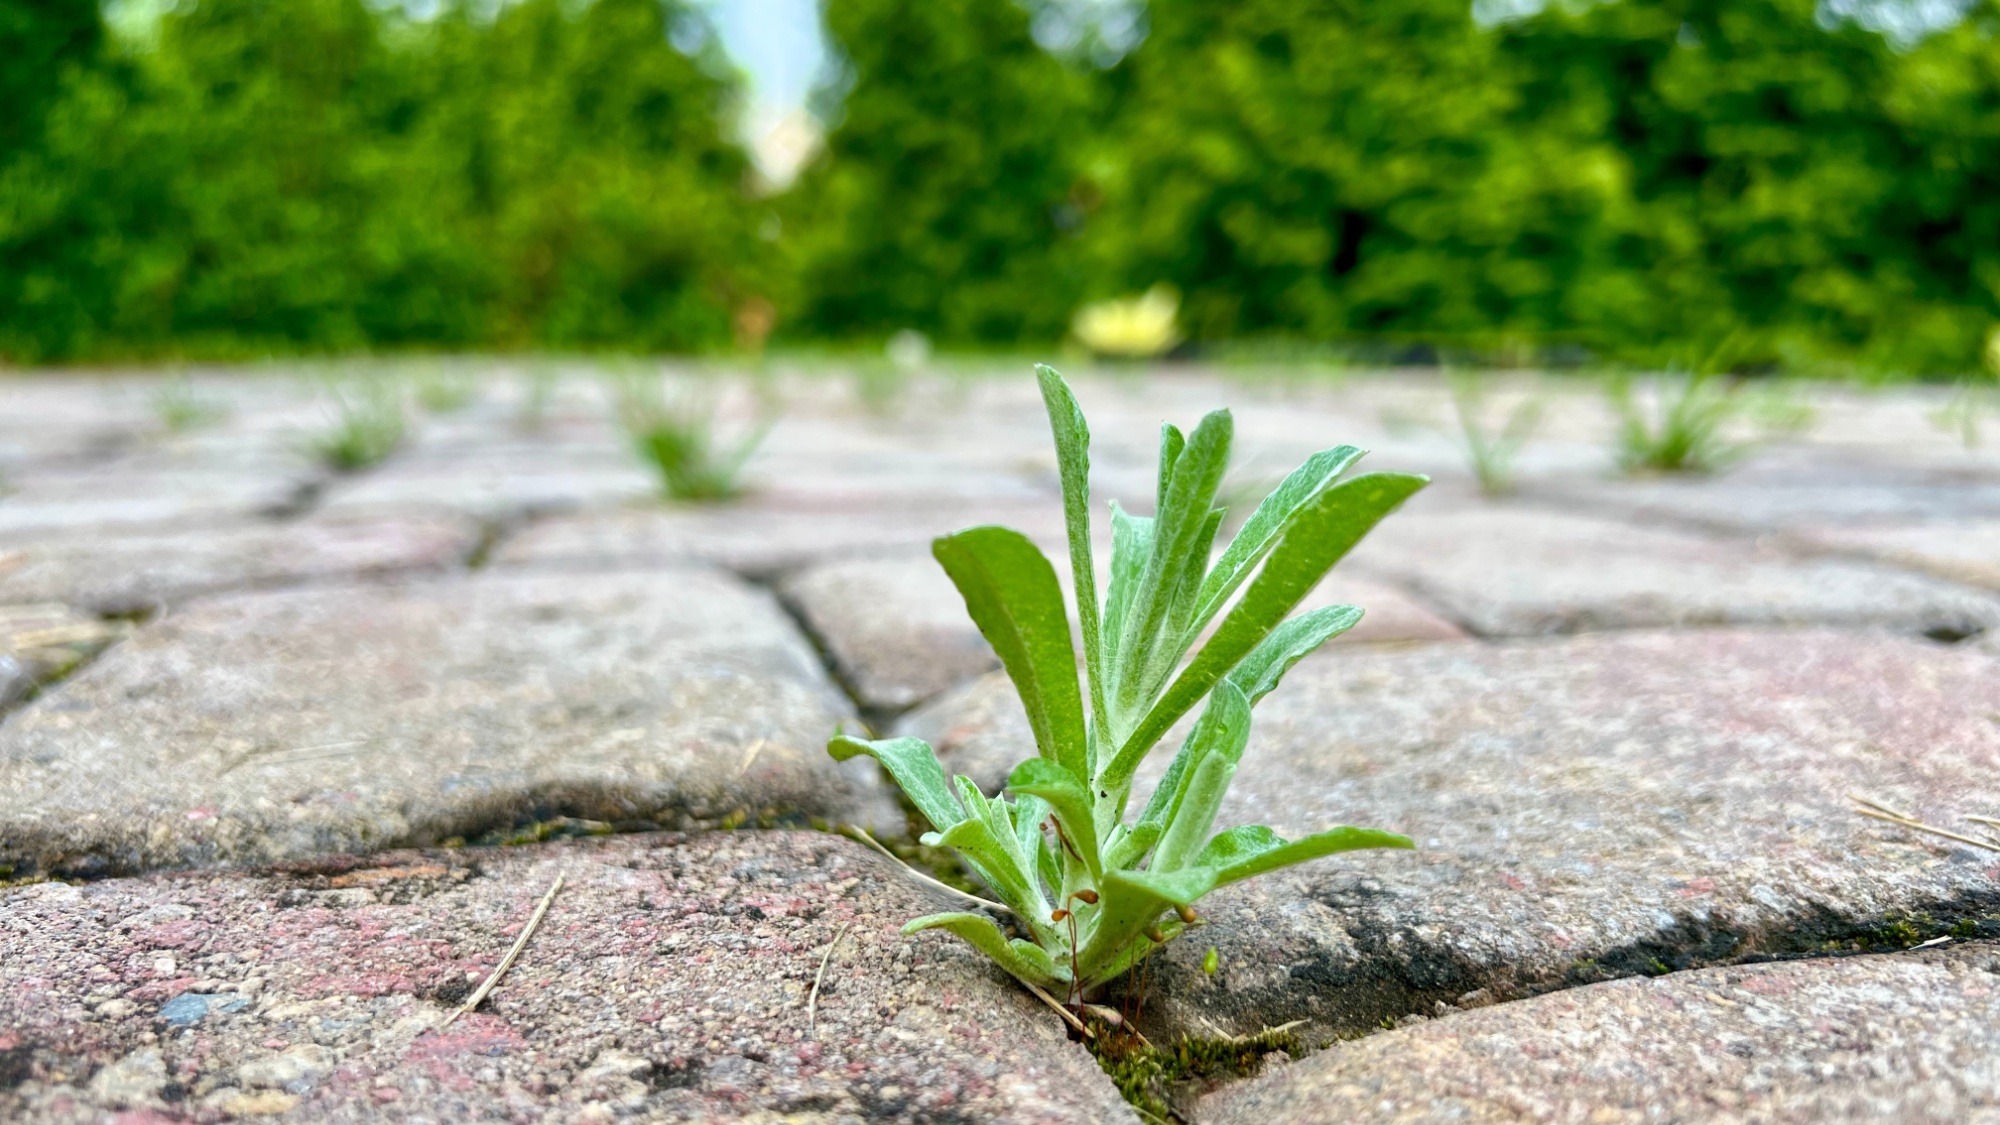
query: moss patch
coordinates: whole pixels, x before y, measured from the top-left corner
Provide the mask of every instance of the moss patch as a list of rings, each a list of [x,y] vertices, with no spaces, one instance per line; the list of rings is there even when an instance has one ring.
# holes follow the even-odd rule
[[[1168,1048],[1152,1045],[1129,1030],[1093,1020],[1094,1037],[1084,1042],[1128,1102],[1147,1120],[1155,1122],[1190,1122],[1193,1103],[1200,1095],[1224,1083],[1257,1074],[1267,1055],[1279,1051],[1295,1059],[1306,1052],[1302,1039],[1290,1030],[1275,1030],[1238,1038],[1185,1038]]]

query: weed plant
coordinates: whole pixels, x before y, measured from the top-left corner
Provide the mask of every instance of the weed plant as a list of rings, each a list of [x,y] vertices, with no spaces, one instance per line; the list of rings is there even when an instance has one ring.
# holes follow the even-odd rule
[[[381,463],[401,445],[407,435],[405,404],[397,382],[381,378],[359,378],[346,383],[330,382],[326,389],[333,401],[333,414],[326,429],[308,439],[308,449],[315,458],[336,472],[357,472]]]
[[[664,496],[674,500],[702,502],[724,501],[739,495],[741,469],[768,433],[776,418],[767,415],[749,434],[725,450],[717,438],[717,403],[713,394],[700,389],[669,391],[660,377],[626,376],[614,385],[618,419],[638,456],[659,474]]]
[[[465,409],[477,397],[478,380],[471,374],[433,365],[420,368],[412,378],[416,400],[425,411],[432,414],[450,414]]]
[[[1543,404],[1539,395],[1533,395],[1516,404],[1496,431],[1488,427],[1484,380],[1469,372],[1454,370],[1446,374],[1455,416],[1458,441],[1483,494],[1493,499],[1512,494],[1516,486],[1515,462],[1520,451],[1541,423]]]
[[[185,433],[217,422],[227,414],[226,408],[220,403],[199,395],[186,375],[177,375],[167,379],[152,393],[151,404],[155,415],[166,430],[174,434]]]
[[[555,364],[548,362],[535,362],[526,371],[521,404],[515,419],[516,428],[522,433],[538,434],[546,427],[550,410],[560,383],[560,370]]]
[[[1709,473],[1728,466],[1749,452],[1749,445],[1729,440],[1723,431],[1743,408],[1738,386],[1723,383],[1717,376],[1699,371],[1670,380],[1660,386],[1656,405],[1650,411],[1641,403],[1631,378],[1622,374],[1612,378],[1610,400],[1619,421],[1614,452],[1619,468],[1628,473]]]
[[[1154,516],[1134,516],[1111,504],[1112,556],[1107,594],[1100,602],[1091,548],[1088,427],[1069,389],[1053,368],[1036,369],[1055,438],[1083,658],[1081,683],[1070,621],[1053,565],[1025,535],[988,525],[939,538],[932,549],[1012,680],[1033,730],[1036,754],[1013,768],[1003,793],[990,799],[962,775],[949,780],[931,747],[920,739],[833,738],[828,751],[838,760],[866,754],[879,760],[934,829],[921,842],[952,849],[1010,915],[1011,935],[984,913],[948,912],[913,919],[903,932],[944,929],[961,937],[1023,982],[1079,1004],[1194,922],[1194,903],[1217,887],[1310,859],[1358,848],[1413,847],[1405,836],[1340,826],[1290,842],[1256,824],[1212,830],[1247,743],[1253,708],[1296,662],[1361,619],[1361,609],[1338,605],[1287,616],[1373,525],[1428,482],[1420,476],[1382,472],[1341,479],[1363,452],[1346,445],[1316,453],[1265,498],[1211,565],[1212,548],[1225,514],[1216,506],[1234,426],[1228,411],[1213,411],[1191,434],[1163,425]],[[1174,724],[1205,700],[1200,716],[1136,817],[1129,806],[1138,768]],[[1221,622],[1197,651],[1190,652],[1218,616]]]
[[[1990,411],[2000,415],[2000,394],[1990,382],[1964,378],[1958,384],[1951,398],[1940,408],[1929,416],[1932,425],[1939,430],[1956,437],[1967,451],[1981,447],[1983,439],[1982,414]]]

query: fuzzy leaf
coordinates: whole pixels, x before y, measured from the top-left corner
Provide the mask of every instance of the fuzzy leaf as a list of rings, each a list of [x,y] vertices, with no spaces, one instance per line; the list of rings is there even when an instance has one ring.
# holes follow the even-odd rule
[[[1072,575],[1088,673],[1092,717],[1100,724],[1104,721],[1105,707],[1103,696],[1105,674],[1089,515],[1089,432],[1086,420],[1062,376],[1048,365],[1036,365],[1036,372],[1056,447],[1064,500],[1065,520]]]
[[[1010,823],[1003,837],[985,817],[962,821],[943,833],[927,834],[922,841],[933,846],[940,844],[954,849],[984,882],[1022,919],[1038,931],[1045,928],[1048,908],[1037,883],[1017,860],[1015,848],[1016,841]]]
[[[1171,725],[1269,635],[1320,579],[1381,519],[1429,481],[1418,475],[1380,473],[1354,478],[1326,490],[1300,512],[1245,593],[1217,631],[1129,735],[1101,776],[1116,785],[1129,779],[1146,752]]]
[[[1064,984],[1067,980],[1066,966],[1060,970],[1048,953],[1033,943],[1018,939],[1009,940],[993,921],[984,915],[967,912],[950,912],[919,917],[904,924],[900,931],[906,936],[930,929],[945,929],[971,944],[1017,978],[1043,988]]]
[[[1195,866],[1215,870],[1215,885],[1220,886],[1319,857],[1348,851],[1379,848],[1413,849],[1415,845],[1408,837],[1379,830],[1348,827],[1339,827],[1287,842],[1266,826],[1242,826],[1220,834],[1210,840],[1195,860]]]
[[[1236,764],[1221,752],[1210,752],[1195,765],[1156,849],[1149,870],[1164,873],[1180,870],[1198,853],[1236,772]]]
[[[1078,958],[1078,971],[1088,980],[1100,966],[1113,962],[1135,938],[1142,937],[1166,909],[1191,904],[1214,887],[1215,871],[1203,868],[1190,868],[1175,872],[1162,874],[1124,870],[1108,870],[1099,886],[1100,902],[1092,932]]]
[[[1183,433],[1175,426],[1169,423],[1162,423],[1160,437],[1156,490],[1155,517],[1159,515],[1166,507],[1169,490],[1175,470],[1186,443]]]
[[[1277,545],[1295,515],[1365,453],[1356,447],[1344,445],[1313,454],[1262,501],[1225,550],[1200,587],[1197,608],[1187,627],[1198,634],[1257,565]]]
[[[1251,718],[1249,701],[1226,679],[1213,690],[1202,715],[1184,742],[1141,814],[1140,823],[1155,823],[1164,831],[1173,821],[1193,771],[1213,750],[1222,749],[1232,764],[1239,761],[1250,732]]]
[[[901,738],[873,741],[838,734],[828,743],[828,752],[836,761],[844,761],[863,754],[873,757],[887,770],[911,801],[937,831],[943,832],[966,818],[966,814],[948,787],[943,769],[930,745],[918,738]]]
[[[933,552],[963,596],[970,615],[1000,658],[1016,688],[1042,756],[1056,762],[1086,783],[1089,775],[1088,752],[1076,662],[1066,610],[1052,566],[1033,543],[1017,531],[991,526],[975,528],[934,540]]]
[[[1112,535],[1112,555],[1104,624],[1106,685],[1117,683],[1123,672],[1116,651],[1118,641],[1145,572],[1152,545],[1154,522],[1153,518],[1128,515],[1114,499],[1110,504]]]
[[[1234,425],[1228,411],[1214,411],[1204,418],[1176,462],[1163,505],[1155,516],[1154,539],[1143,577],[1126,618],[1117,649],[1119,676],[1111,703],[1120,715],[1135,715],[1148,701],[1154,686],[1147,675],[1156,650],[1164,641],[1172,603],[1188,567],[1206,568],[1207,558],[1194,559],[1192,552],[1207,519],[1226,464]]]
[[[1038,758],[1021,761],[1012,771],[1007,786],[1008,793],[1041,798],[1052,808],[1070,843],[1080,855],[1094,881],[1102,875],[1101,859],[1090,794],[1078,780],[1055,763]]]
[[[1326,606],[1286,621],[1274,630],[1231,671],[1225,681],[1238,687],[1252,704],[1276,688],[1284,675],[1301,659],[1332,638],[1350,629],[1362,619],[1363,611],[1354,606]]]
[[[1106,865],[1115,868],[1127,868],[1133,866],[1143,859],[1159,840],[1163,828],[1160,822],[1143,820],[1135,824],[1118,829],[1106,851]]]

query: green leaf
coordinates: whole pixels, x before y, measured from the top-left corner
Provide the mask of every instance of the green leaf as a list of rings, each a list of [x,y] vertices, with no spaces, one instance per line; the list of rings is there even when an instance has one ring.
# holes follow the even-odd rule
[[[1348,827],[1337,827],[1290,842],[1285,841],[1269,828],[1261,826],[1242,826],[1217,835],[1211,839],[1194,861],[1196,867],[1214,869],[1216,876],[1215,885],[1220,886],[1319,857],[1348,851],[1381,848],[1413,849],[1415,845],[1408,837],[1379,830]]]
[[[1169,489],[1180,457],[1185,447],[1185,439],[1181,431],[1170,423],[1162,423],[1161,427],[1156,492],[1155,518],[1166,508]]]
[[[1145,857],[1158,841],[1162,830],[1161,822],[1143,820],[1135,824],[1119,827],[1106,850],[1106,866],[1116,868],[1132,867]]]
[[[1297,513],[1365,453],[1356,447],[1345,445],[1315,453],[1265,497],[1225,550],[1202,583],[1195,612],[1187,627],[1196,634],[1202,630],[1256,566],[1278,543]]]
[[[1098,724],[1100,736],[1109,738],[1103,727],[1106,718],[1104,698],[1105,673],[1089,516],[1089,432],[1086,419],[1061,375],[1048,365],[1037,365],[1035,369],[1056,445],[1064,502],[1066,528],[1074,591],[1084,645],[1093,720]]]
[[[930,929],[944,929],[963,939],[1019,979],[1045,989],[1068,984],[1066,966],[1059,968],[1047,952],[1033,943],[1018,939],[1009,940],[993,921],[984,915],[967,912],[947,912],[919,917],[904,924],[900,931],[906,936]]]
[[[1078,971],[1085,980],[1091,980],[1099,968],[1113,962],[1135,938],[1142,937],[1166,909],[1191,904],[1214,887],[1215,871],[1203,868],[1190,868],[1162,874],[1124,870],[1107,870],[1099,887],[1100,901],[1090,936],[1078,956]]]
[[[1090,794],[1078,780],[1057,764],[1038,758],[1024,760],[1013,769],[1007,785],[1008,792],[1043,799],[1052,808],[1070,843],[1082,858],[1094,881],[1101,877],[1102,866]]]
[[[1276,688],[1284,675],[1301,659],[1335,636],[1347,631],[1362,619],[1363,611],[1354,606],[1326,606],[1286,621],[1274,630],[1231,671],[1225,681],[1238,687],[1252,704]]]
[[[1105,672],[1107,685],[1115,685],[1124,672],[1118,661],[1116,646],[1145,572],[1152,545],[1154,522],[1153,518],[1128,515],[1114,499],[1110,504],[1112,535],[1112,556],[1103,629],[1106,647],[1104,655],[1107,665]]]
[[[1164,833],[1175,821],[1185,793],[1196,769],[1209,755],[1220,752],[1231,765],[1240,760],[1250,732],[1251,719],[1250,702],[1226,679],[1216,686],[1202,715],[1180,749],[1140,816],[1140,823],[1157,823]],[[1201,839],[1198,835],[1193,841],[1184,841],[1181,846],[1191,849]]]
[[[1425,477],[1409,474],[1378,473],[1358,477],[1325,490],[1296,516],[1286,534],[1219,629],[1136,726],[1100,776],[1113,784],[1128,780],[1147,751],[1171,725],[1269,635],[1318,582],[1382,518],[1429,482]]]
[[[1164,681],[1185,654],[1195,637],[1186,629],[1193,613],[1214,540],[1226,513],[1221,507],[1209,512],[1189,553],[1189,562],[1182,572],[1179,588],[1172,600],[1165,626],[1155,645],[1146,673],[1146,683],[1150,686]]]
[[[1075,656],[1067,615],[1053,568],[1037,547],[1021,533],[1000,527],[979,527],[934,540],[933,552],[959,590],[975,623],[999,656],[1018,692],[1042,756],[1057,762],[1087,784],[1089,775],[1088,750]]]
[[[1039,932],[1046,928],[1049,908],[1036,880],[1018,862],[1015,850],[1016,841],[1010,824],[1002,836],[985,817],[963,820],[945,832],[923,836],[924,843],[953,848],[984,882],[1025,922]]]
[[[1237,764],[1222,752],[1210,752],[1194,766],[1180,801],[1172,813],[1153,857],[1150,870],[1163,873],[1174,872],[1187,865],[1188,860],[1199,852],[1236,772]]]
[[[828,752],[836,761],[844,761],[863,754],[873,757],[887,770],[911,801],[937,831],[943,832],[966,818],[966,814],[948,787],[943,769],[930,745],[921,739],[907,737],[874,741],[837,734],[828,744]]]
[[[1120,676],[1111,700],[1118,716],[1135,715],[1148,701],[1155,685],[1145,674],[1151,666],[1155,649],[1164,641],[1169,612],[1186,570],[1191,566],[1206,567],[1207,558],[1193,559],[1192,552],[1208,517],[1225,468],[1234,424],[1228,411],[1215,411],[1206,416],[1186,445],[1175,465],[1164,503],[1155,518],[1153,543],[1142,579],[1125,621],[1116,652]]]

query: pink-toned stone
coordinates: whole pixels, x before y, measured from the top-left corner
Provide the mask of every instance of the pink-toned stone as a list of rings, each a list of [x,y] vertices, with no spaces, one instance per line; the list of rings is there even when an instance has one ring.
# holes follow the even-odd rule
[[[274,1112],[304,1122],[635,1119],[649,1121],[1109,1122],[1134,1120],[1115,1090],[1053,1014],[955,938],[897,932],[908,917],[947,908],[875,855],[842,838],[810,832],[724,832],[691,837],[637,836],[518,849],[405,852],[244,873],[210,873],[0,890],[0,1065],[0,1120],[96,1123],[121,1107],[161,1121],[212,1121]],[[558,875],[565,884],[514,966],[478,1010],[445,1028],[445,1018],[496,966]]]

